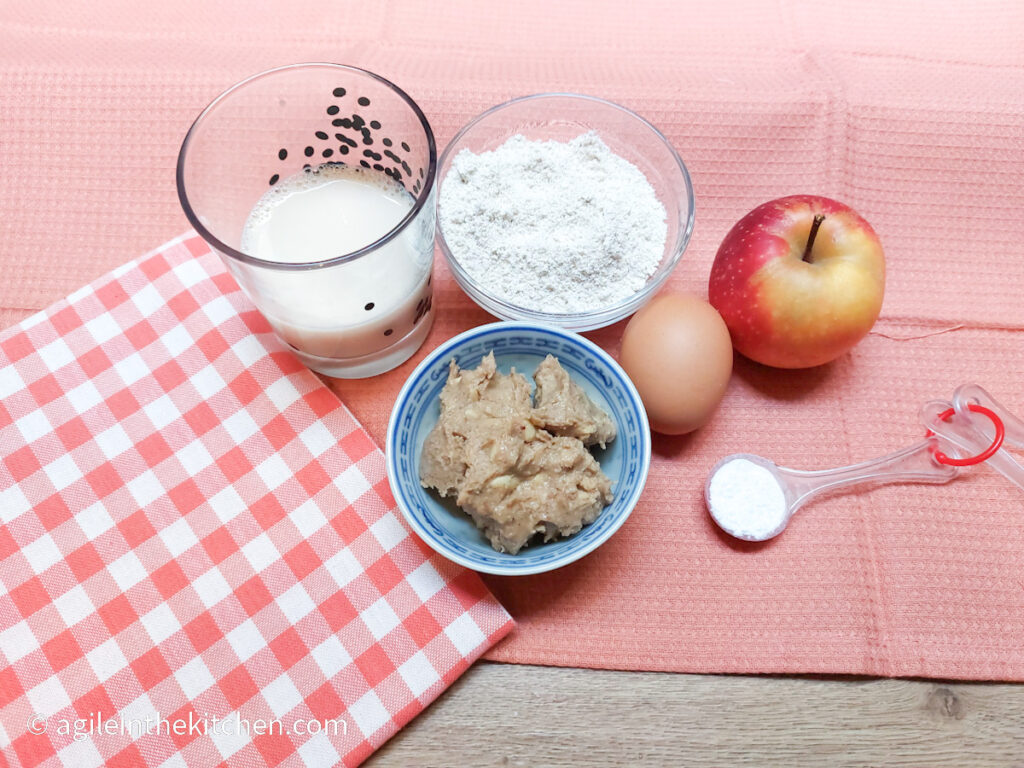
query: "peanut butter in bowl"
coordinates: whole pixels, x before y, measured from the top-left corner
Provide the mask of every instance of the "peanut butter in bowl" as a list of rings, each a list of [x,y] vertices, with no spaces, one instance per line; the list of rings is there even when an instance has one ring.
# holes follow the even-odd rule
[[[535,371],[536,394],[532,402],[529,381],[514,369],[508,374],[498,373],[493,353],[489,353],[474,370],[460,369],[452,359],[446,383],[440,394],[440,417],[424,442],[419,469],[421,484],[444,497],[454,497],[457,504],[470,516],[496,551],[515,555],[537,535],[545,541],[573,535],[592,522],[613,499],[611,482],[587,447],[598,445],[603,448],[616,437],[615,424],[570,377],[554,356],[548,355]]]

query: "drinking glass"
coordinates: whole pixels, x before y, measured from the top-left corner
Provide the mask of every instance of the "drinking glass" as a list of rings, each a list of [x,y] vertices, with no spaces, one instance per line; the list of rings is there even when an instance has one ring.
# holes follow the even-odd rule
[[[338,378],[362,378],[390,370],[408,359],[422,344],[432,324],[432,272],[435,214],[436,147],[431,127],[419,106],[397,86],[378,75],[355,67],[328,63],[309,63],[276,68],[241,81],[216,98],[197,118],[182,143],[177,165],[177,189],[184,212],[198,233],[220,256],[239,285],[301,361],[315,371]],[[412,199],[408,213],[391,230],[374,233],[375,239],[357,250],[313,261],[298,253],[257,256],[245,249],[242,236],[251,210],[270,188],[297,174],[312,172],[327,162],[359,167],[364,175],[380,174],[401,185]]]

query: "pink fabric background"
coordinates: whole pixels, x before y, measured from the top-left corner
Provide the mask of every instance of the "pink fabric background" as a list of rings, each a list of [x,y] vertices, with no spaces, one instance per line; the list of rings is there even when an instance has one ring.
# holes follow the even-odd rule
[[[360,65],[394,79],[422,104],[442,145],[475,113],[509,97],[545,90],[573,90],[607,97],[641,112],[668,135],[692,170],[697,202],[696,232],[670,287],[705,293],[708,268],[721,237],[738,217],[763,200],[796,192],[827,194],[849,202],[877,227],[889,257],[889,285],[882,320],[852,355],[819,370],[783,374],[740,361],[715,422],[691,438],[657,438],[649,488],[629,523],[601,551],[570,568],[538,578],[487,581],[520,623],[518,630],[490,656],[505,661],[691,671],[821,672],[1024,679],[1024,505],[1018,492],[992,471],[974,470],[949,487],[894,486],[807,507],[779,540],[760,549],[738,545],[715,533],[699,495],[708,468],[724,453],[749,450],[802,469],[845,464],[907,445],[920,435],[915,411],[926,398],[949,395],[957,383],[976,380],[1017,411],[1024,412],[1021,212],[1024,200],[1024,10],[1015,2],[950,3],[678,2],[595,5],[590,2],[475,3],[213,4],[189,0],[172,4],[34,2],[5,5],[0,16],[0,326],[9,324],[185,229],[174,191],[174,162],[181,138],[195,114],[227,84],[260,69],[301,60],[330,60]],[[380,442],[394,394],[419,357],[384,378],[335,385],[345,403]],[[489,317],[466,300],[441,267],[435,301],[440,317],[424,350]],[[590,336],[615,353],[620,325]]]

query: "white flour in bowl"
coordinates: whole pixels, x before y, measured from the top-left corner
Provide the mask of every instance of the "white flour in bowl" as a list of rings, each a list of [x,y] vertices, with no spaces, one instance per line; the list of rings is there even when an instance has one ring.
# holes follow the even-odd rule
[[[466,148],[455,156],[440,190],[440,218],[445,240],[457,261],[485,293],[522,308],[560,314],[585,312],[609,307],[639,291],[661,263],[667,234],[666,211],[644,174],[633,164],[612,152],[593,130],[566,142],[529,140],[521,135],[513,136],[496,149],[476,154]]]

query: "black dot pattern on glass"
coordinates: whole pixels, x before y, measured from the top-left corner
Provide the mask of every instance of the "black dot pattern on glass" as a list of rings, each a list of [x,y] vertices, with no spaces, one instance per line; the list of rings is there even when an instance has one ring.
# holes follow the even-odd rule
[[[340,116],[341,108],[338,104],[329,104],[324,107],[327,115],[331,116],[330,125],[341,130],[332,134],[339,143],[336,148],[326,147],[319,150],[326,164],[345,165],[347,161],[325,161],[336,154],[347,155],[354,149],[364,147],[359,164],[364,169],[372,169],[386,174],[416,195],[420,194],[425,176],[424,166],[414,166],[397,154],[398,148],[407,153],[411,152],[410,144],[400,138],[384,137],[373,133],[382,129],[381,121],[353,112],[349,118]],[[326,130],[314,130],[314,136],[321,141],[330,141],[330,128]],[[346,89],[339,86],[330,91],[337,100],[347,95]],[[307,158],[312,158],[318,151],[312,144],[301,149]],[[277,149],[278,160],[285,161],[290,154],[287,146]],[[372,101],[367,97],[359,97],[356,101],[361,108],[370,107]],[[383,147],[379,152],[364,148],[373,146],[377,140]],[[273,174],[268,182],[272,185],[280,181],[280,174]],[[307,162],[302,167],[307,172],[311,172],[311,164]],[[419,179],[413,183],[414,169]],[[347,135],[340,131],[346,131],[355,135]]]
[[[417,305],[413,323],[415,325],[430,311],[432,303],[432,296],[428,294],[428,295],[421,298]],[[430,278],[428,276],[428,287]]]
[[[394,329],[390,328],[384,331],[384,336],[388,336],[392,335]]]
[[[371,311],[374,307],[375,306],[374,302],[368,302],[364,307],[365,312],[366,311]]]

